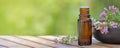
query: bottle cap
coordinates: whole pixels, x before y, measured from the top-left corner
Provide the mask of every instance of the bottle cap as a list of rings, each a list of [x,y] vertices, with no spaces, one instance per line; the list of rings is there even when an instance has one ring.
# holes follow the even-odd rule
[[[80,6],[80,8],[89,8],[89,6]]]

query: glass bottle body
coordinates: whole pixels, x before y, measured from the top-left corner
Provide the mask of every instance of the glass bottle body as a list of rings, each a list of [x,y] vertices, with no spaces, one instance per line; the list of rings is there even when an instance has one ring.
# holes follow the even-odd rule
[[[80,8],[80,14],[78,22],[78,34],[79,32],[78,37],[78,44],[82,46],[85,45],[91,45],[92,41],[92,22],[90,18],[89,12],[89,8]]]

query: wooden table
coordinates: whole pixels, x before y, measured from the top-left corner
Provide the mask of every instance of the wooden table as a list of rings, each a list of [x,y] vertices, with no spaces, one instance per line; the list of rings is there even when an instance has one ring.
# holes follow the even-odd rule
[[[92,45],[88,46],[81,46],[77,45],[77,42],[72,43],[68,45],[60,43],[56,43],[56,40],[55,42],[54,38],[58,38],[61,36],[0,36],[0,48],[120,48],[120,45],[110,44],[105,44],[98,41],[93,38],[93,42]]]

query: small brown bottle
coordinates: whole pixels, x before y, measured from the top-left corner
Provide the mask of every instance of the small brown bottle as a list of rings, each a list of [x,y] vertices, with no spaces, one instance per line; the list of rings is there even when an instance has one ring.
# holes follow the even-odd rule
[[[91,45],[92,41],[92,22],[90,18],[89,9],[89,7],[87,6],[81,6],[80,9],[80,13],[78,21],[78,34],[79,32],[78,37],[78,43],[80,46]]]

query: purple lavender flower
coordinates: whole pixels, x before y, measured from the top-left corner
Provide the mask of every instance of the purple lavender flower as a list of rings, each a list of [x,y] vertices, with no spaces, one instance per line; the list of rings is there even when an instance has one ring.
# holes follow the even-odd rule
[[[118,8],[114,8],[113,11],[114,14],[118,13],[119,9],[118,11]]]
[[[108,32],[108,27],[104,27],[104,34],[107,34]]]
[[[106,14],[106,12],[104,10],[100,15],[100,17],[104,17]]]
[[[109,6],[109,10],[112,10],[112,6]]]
[[[108,27],[106,26],[107,22],[98,22],[100,21],[97,22],[93,25],[97,25],[95,26],[96,30],[100,30],[101,34],[107,34],[108,32]]]
[[[104,12],[107,13],[108,11],[108,9],[106,8],[104,8]]]
[[[107,24],[108,22],[107,22],[107,19],[108,21],[111,21],[111,20],[109,20],[110,18],[106,18],[109,17],[109,15],[111,16],[113,16],[113,15],[110,15],[110,14],[117,14],[119,12],[119,9],[113,5],[112,6],[109,6],[108,10],[107,8],[104,8],[104,11],[100,14],[100,20],[101,20],[101,22],[98,22],[95,25],[96,30],[100,30],[101,34],[106,34],[109,33]],[[110,27],[112,27],[112,28],[118,28],[118,23],[115,22],[110,22]],[[109,12],[109,14],[107,14]],[[109,11],[110,11],[110,12]]]
[[[102,28],[102,23],[98,21],[94,23],[96,30],[101,30]]]
[[[100,31],[102,35],[103,33],[104,35],[105,31],[104,26]]]
[[[113,28],[118,28],[118,26],[113,26]]]
[[[114,14],[118,13],[119,9],[115,7],[114,6],[114,5],[110,6],[109,5],[109,10],[111,10]]]
[[[100,15],[100,19],[103,21],[106,21],[107,20],[106,17],[105,17],[108,11],[107,7],[106,9],[105,7],[104,10]]]
[[[118,23],[114,22],[110,22],[110,26],[113,28],[118,28]]]
[[[115,8],[113,4],[111,7],[111,11],[112,10]]]
[[[100,17],[100,20],[105,21],[107,21],[107,18],[104,17]]]
[[[108,32],[108,27],[106,26],[107,22],[103,22],[103,29],[102,29],[104,34],[107,34]]]
[[[99,26],[99,27],[95,29],[97,30],[101,30],[103,28]]]
[[[108,31],[108,27],[104,27],[100,30],[101,32],[101,34],[106,34],[110,31]]]

